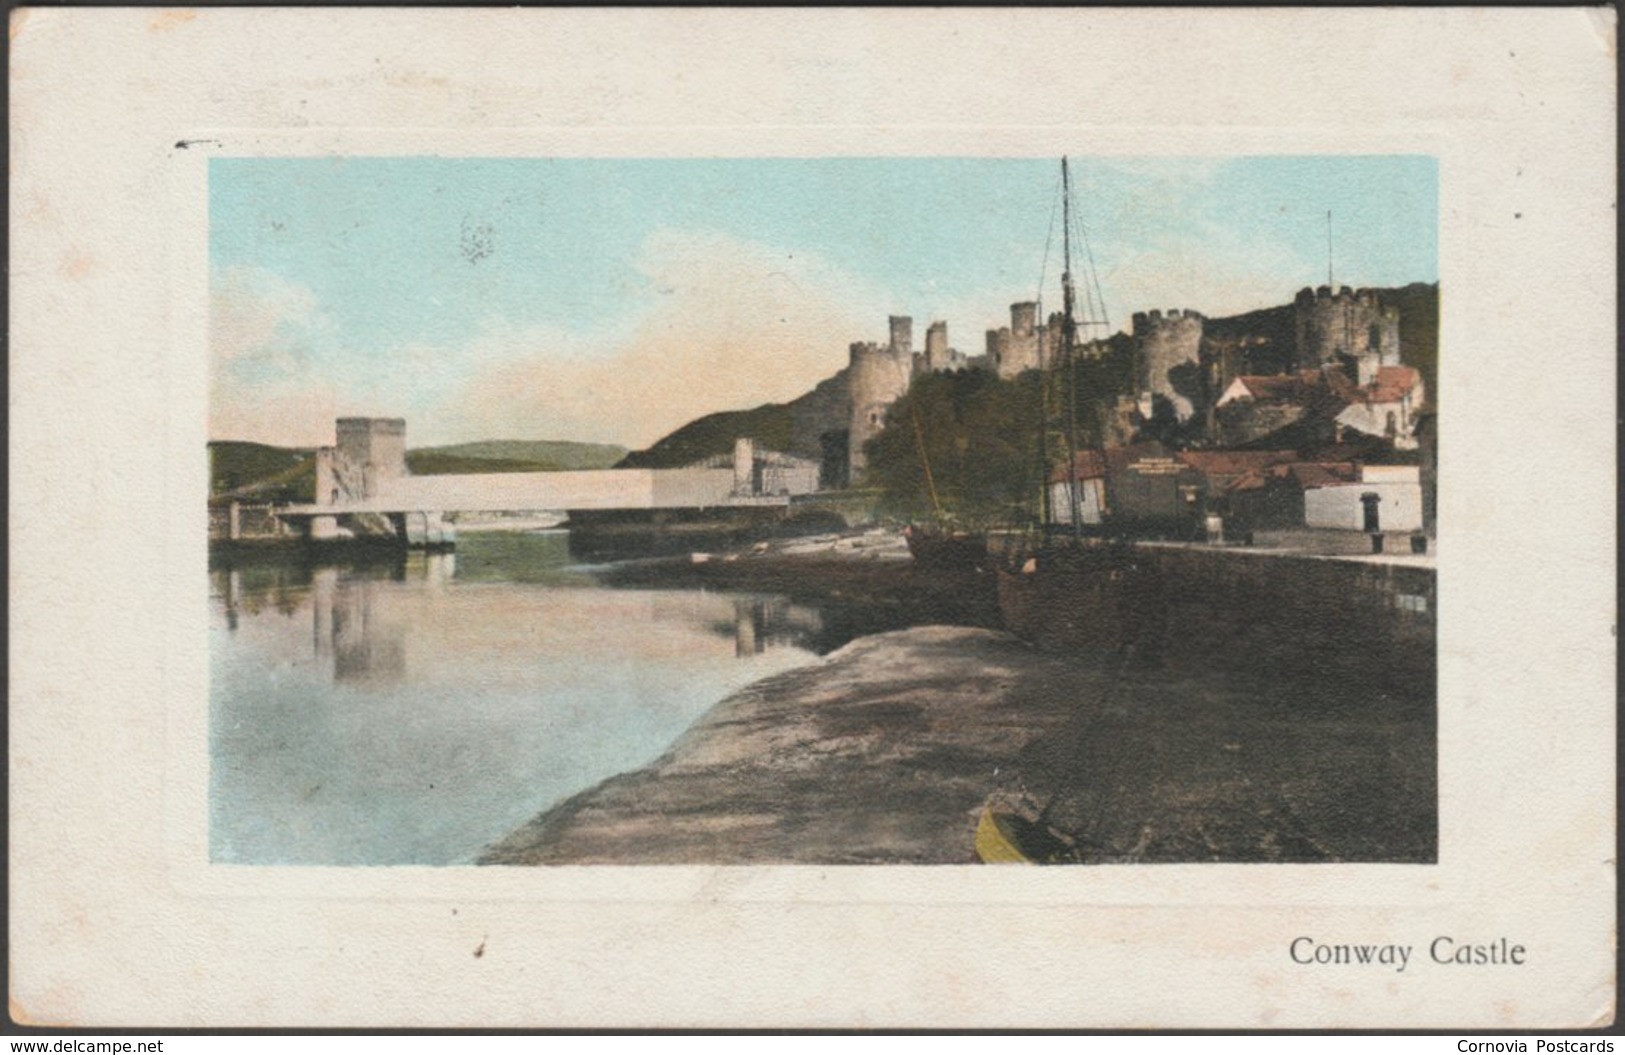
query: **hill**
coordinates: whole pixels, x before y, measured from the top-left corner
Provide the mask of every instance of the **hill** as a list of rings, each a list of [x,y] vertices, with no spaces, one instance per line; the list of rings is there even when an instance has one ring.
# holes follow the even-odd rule
[[[557,471],[563,467],[552,462],[499,458],[491,458],[461,455],[429,449],[407,451],[406,460],[410,474],[422,476],[520,472],[540,472]]]
[[[258,501],[312,501],[314,494],[314,450],[307,448],[286,448],[244,441],[210,441],[208,445],[210,464],[210,497],[229,494]]]
[[[1398,307],[1400,314],[1400,342],[1402,363],[1415,368],[1421,373],[1426,390],[1428,406],[1437,411],[1440,398],[1438,384],[1439,284],[1414,283],[1404,287],[1378,291],[1384,301]]]
[[[578,470],[611,468],[627,454],[627,449],[619,445],[554,441],[522,440],[486,440],[459,444],[417,448],[409,452],[409,466],[413,457],[426,458],[425,465],[441,464],[438,459],[468,459],[511,463],[525,468],[497,469],[493,468],[445,469],[440,472],[493,471],[536,471],[536,467],[546,470]],[[413,472],[432,472],[412,465]]]
[[[718,412],[696,419],[657,441],[646,450],[627,453],[618,465],[623,468],[674,468],[689,465],[708,457],[732,452],[736,437],[751,437],[767,448],[782,451],[790,448],[794,422],[791,404],[765,404],[748,410]]]
[[[677,468],[711,457],[731,453],[736,437],[750,437],[766,448],[812,459],[826,458],[831,437],[838,435],[838,445],[844,453],[850,410],[847,370],[843,368],[791,402],[764,404],[750,409],[712,413],[690,422],[641,451],[632,451],[619,463],[622,468]]]

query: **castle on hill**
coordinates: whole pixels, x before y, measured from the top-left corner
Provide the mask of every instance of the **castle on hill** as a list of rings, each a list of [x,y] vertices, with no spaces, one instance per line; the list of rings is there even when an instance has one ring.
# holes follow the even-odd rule
[[[1191,309],[1156,310],[1134,313],[1130,335],[1137,392],[1117,405],[1110,431],[1117,442],[1128,443],[1136,429],[1160,421],[1207,446],[1247,446],[1275,440],[1334,442],[1347,430],[1384,439],[1400,450],[1416,447],[1416,426],[1427,399],[1419,371],[1403,362],[1399,308],[1374,290],[1327,286],[1300,290],[1289,307],[1213,321]],[[923,351],[914,350],[912,317],[891,316],[888,342],[852,342],[846,376],[850,412],[845,446],[850,479],[860,479],[865,468],[864,446],[887,426],[887,412],[919,374],[981,368],[1006,379],[1063,365],[1062,320],[1059,312],[1040,323],[1036,301],[1011,304],[1009,326],[986,330],[984,354],[972,357],[950,346],[946,321],[930,322]],[[1104,355],[1110,342],[1094,341],[1079,346],[1080,357]]]

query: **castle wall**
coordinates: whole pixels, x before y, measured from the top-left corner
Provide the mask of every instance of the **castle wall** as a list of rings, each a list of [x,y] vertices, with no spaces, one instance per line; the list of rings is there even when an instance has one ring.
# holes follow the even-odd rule
[[[1181,366],[1199,366],[1204,320],[1200,313],[1175,309],[1168,312],[1135,313],[1132,317],[1132,328],[1135,345],[1140,392],[1167,399],[1173,406],[1180,421],[1186,421],[1198,410],[1190,396],[1177,390],[1169,374]]]

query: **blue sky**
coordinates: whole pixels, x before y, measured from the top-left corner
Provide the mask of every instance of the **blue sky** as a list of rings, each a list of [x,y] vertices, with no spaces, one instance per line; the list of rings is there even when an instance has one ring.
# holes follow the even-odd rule
[[[978,354],[985,329],[1005,322],[1009,302],[1037,293],[1059,170],[1054,159],[463,159],[409,158],[213,158],[210,167],[213,375],[211,436],[281,443],[328,443],[335,414],[406,415],[413,445],[488,438],[567,438],[644,445],[699,414],[793,397],[843,366],[850,341],[884,338],[888,313],[914,315],[918,342],[929,319],[947,319],[953,345]],[[1132,311],[1180,306],[1218,316],[1286,302],[1301,287],[1326,280],[1326,210],[1333,210],[1337,281],[1357,286],[1437,280],[1437,166],[1430,157],[1392,157],[1074,158],[1074,182],[1111,322],[1125,328]],[[1058,266],[1047,265],[1052,300]]]

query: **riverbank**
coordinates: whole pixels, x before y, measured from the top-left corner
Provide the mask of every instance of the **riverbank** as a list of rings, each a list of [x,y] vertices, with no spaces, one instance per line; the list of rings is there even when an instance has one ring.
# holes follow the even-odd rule
[[[765,679],[717,703],[655,762],[602,783],[548,810],[483,853],[484,864],[972,864],[976,821],[989,800],[1024,802],[1092,863],[1200,861],[1430,861],[1436,859],[1435,733],[1431,692],[1412,699],[1368,695],[1336,684],[1134,673],[1104,662],[1040,652],[1004,632],[978,628],[925,626],[855,640],[817,664]]]
[[[678,557],[623,562],[595,569],[594,576],[611,586],[645,588],[693,588],[780,595],[795,601],[816,602],[838,622],[840,645],[859,636],[929,624],[1001,629],[995,581],[990,569],[926,569],[915,566],[902,535],[896,530],[875,529],[867,531],[820,534],[760,542],[728,552],[697,552]]]

